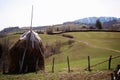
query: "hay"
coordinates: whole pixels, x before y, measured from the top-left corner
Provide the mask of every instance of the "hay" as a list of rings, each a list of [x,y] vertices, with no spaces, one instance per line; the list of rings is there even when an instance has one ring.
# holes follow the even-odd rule
[[[2,46],[0,42],[0,58],[1,58],[3,50],[2,51]]]
[[[44,65],[45,67],[44,62],[44,48],[42,42],[42,41],[38,35],[38,34],[33,31],[29,31],[25,33],[24,33],[16,43],[11,47],[9,51],[10,61],[9,69],[9,73],[20,73],[29,72],[33,72],[39,70],[43,70],[45,69]]]

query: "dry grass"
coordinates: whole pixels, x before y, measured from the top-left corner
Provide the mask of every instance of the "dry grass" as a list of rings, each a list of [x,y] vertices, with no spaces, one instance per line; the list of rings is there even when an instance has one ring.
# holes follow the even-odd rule
[[[68,73],[60,74],[59,76],[59,80],[110,80],[110,73],[108,72],[96,71],[98,72],[88,72],[74,73]]]
[[[73,72],[69,73],[65,72],[53,73],[47,73],[49,72],[45,73],[42,73],[38,72],[37,74],[35,73],[22,74],[16,75],[0,75],[0,79],[5,80],[110,80],[110,73],[112,72],[105,71],[107,72],[103,71],[105,72],[101,71],[89,72],[85,71],[87,72]]]

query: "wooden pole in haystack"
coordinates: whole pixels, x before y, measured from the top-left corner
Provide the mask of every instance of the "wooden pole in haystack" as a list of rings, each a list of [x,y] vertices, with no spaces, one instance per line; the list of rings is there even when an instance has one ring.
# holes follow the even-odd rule
[[[27,49],[29,43],[28,43],[30,39],[30,36],[29,38],[26,42],[26,47],[23,54],[22,61],[20,61],[20,72],[21,74],[22,70],[24,62],[25,56]],[[32,31],[32,26],[33,14],[33,5],[32,5],[31,18],[31,20],[30,31]]]
[[[32,5],[31,17],[29,31],[28,31],[21,35],[18,41],[12,46],[11,47],[9,51],[10,61],[8,72],[11,73],[19,73],[34,72],[40,70],[45,70],[44,52],[44,47],[41,39],[38,34],[34,31],[32,29],[33,13],[33,7]]]
[[[33,15],[33,4],[32,6],[31,16],[31,20],[30,31],[32,31],[32,27]]]

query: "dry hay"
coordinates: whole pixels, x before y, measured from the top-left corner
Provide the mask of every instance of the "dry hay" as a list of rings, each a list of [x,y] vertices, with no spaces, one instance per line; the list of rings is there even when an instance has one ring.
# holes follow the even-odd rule
[[[24,33],[16,43],[11,47],[9,51],[10,60],[9,71],[8,69],[9,73],[18,73],[29,72],[33,72],[37,70],[44,70],[45,66],[44,68],[44,48],[41,40],[37,33],[36,33],[33,31],[29,31],[25,33]]]

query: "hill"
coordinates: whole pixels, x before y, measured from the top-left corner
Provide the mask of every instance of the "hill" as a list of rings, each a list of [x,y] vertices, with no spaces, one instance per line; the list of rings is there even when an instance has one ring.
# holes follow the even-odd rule
[[[68,31],[69,29],[69,31],[74,30],[72,31],[78,30],[76,31],[87,29],[95,29],[96,28],[95,25],[97,19],[99,19],[102,23],[102,25],[103,29],[112,30],[120,30],[120,18],[112,17],[86,17],[88,18],[84,18],[76,20],[69,22],[65,22],[62,24],[58,24],[50,26],[39,26],[33,27],[33,30],[37,31],[40,32],[38,31],[43,31],[44,33],[45,30],[50,28],[51,26],[53,28],[54,27],[58,29],[59,30],[67,31],[66,30]],[[26,31],[27,30],[29,30],[29,27],[25,27],[19,28],[18,26],[16,27],[11,27],[5,28],[1,31],[0,32],[0,36],[2,36],[9,33],[22,33]]]
[[[73,70],[76,70],[76,66],[77,67],[81,67],[78,69],[77,70],[81,70],[82,69],[86,66],[87,68],[87,56],[91,56],[92,60],[90,60],[94,62],[91,62],[92,65],[98,63],[98,62],[106,60],[110,55],[117,56],[118,56],[120,52],[119,49],[120,51],[119,44],[120,46],[119,41],[120,39],[119,34],[120,34],[118,31],[117,33],[111,32],[73,32],[69,33],[65,33],[65,34],[74,36],[75,43],[74,43],[71,45],[64,45],[61,49],[61,53],[57,55],[52,56],[45,61],[50,64],[51,62],[48,61],[52,61],[53,56],[54,57],[56,58],[55,63],[56,61],[56,70],[60,71],[64,71],[65,69],[65,65],[67,65],[66,62],[66,56],[69,56],[70,58],[71,63],[70,61],[70,63],[72,67]],[[94,68],[94,70],[98,70],[96,69],[102,70],[106,70],[107,66],[106,64],[107,63],[103,64]],[[112,63],[112,68],[114,68],[118,63],[119,65],[119,60],[117,59],[116,58],[115,62]]]
[[[39,34],[45,46],[46,42],[48,44],[53,44],[57,41],[59,41],[62,43],[64,43],[60,49],[60,52],[49,57],[45,59],[46,69],[46,73],[44,74],[39,73],[37,74],[33,73],[18,75],[1,75],[0,73],[0,78],[4,80],[7,80],[12,79],[10,80],[16,79],[20,80],[29,79],[35,80],[37,79],[44,80],[44,78],[47,79],[58,80],[60,79],[65,80],[69,78],[77,80],[78,79],[81,77],[82,80],[87,79],[85,78],[102,80],[110,79],[110,77],[108,74],[111,72],[107,71],[108,66],[108,62],[92,67],[92,72],[87,72],[84,70],[87,66],[87,56],[90,56],[91,60],[91,65],[93,65],[105,60],[108,60],[110,55],[112,55],[112,57],[119,56],[120,56],[120,42],[119,44],[120,38],[120,33],[118,32],[69,32],[67,33],[66,33],[55,35]],[[10,41],[15,42],[18,38],[21,35],[17,34],[10,34],[6,37],[10,39]],[[119,64],[120,64],[120,58],[117,58],[112,60],[111,68],[112,70],[115,69],[116,65]],[[66,57],[69,56],[70,62],[71,73],[67,74],[67,61]],[[55,73],[50,73],[51,71],[52,66],[52,62],[53,56],[55,59]],[[72,38],[64,37],[61,35],[65,34],[63,35],[70,35],[74,37]],[[66,44],[69,40],[73,40],[74,42],[71,44]],[[0,41],[2,39],[1,37]],[[96,77],[99,76],[101,77]]]
[[[44,44],[45,45],[55,45],[56,41],[59,42],[60,42],[61,47],[60,48],[60,52],[51,56],[47,58],[46,59],[46,68],[48,71],[50,70],[52,58],[54,57],[56,58],[55,63],[56,61],[56,66],[57,70],[55,71],[64,71],[64,70],[66,63],[66,57],[69,56],[71,62],[70,62],[73,67],[73,71],[75,66],[83,68],[87,67],[87,56],[91,56],[93,63],[92,61],[92,65],[101,61],[108,59],[110,55],[117,56],[119,56],[120,51],[120,42],[119,44],[120,38],[120,33],[118,32],[69,32],[67,33],[63,33],[63,34],[68,35],[74,36],[72,37],[74,38],[68,38],[61,35],[61,34],[55,35],[40,34],[40,38],[41,37]],[[10,34],[6,37],[9,38],[10,42],[14,43],[18,38],[19,36],[19,34]],[[99,66],[95,68],[95,70],[98,69],[102,70],[106,69],[106,67],[104,67],[108,65],[102,65],[102,67]],[[114,63],[113,61],[112,68],[115,68],[116,65],[119,64],[119,61],[116,61],[119,59],[116,59]],[[71,43],[68,41],[72,40],[73,42]]]
[[[120,18],[112,17],[86,17],[88,18],[84,18],[73,21],[73,22],[78,23],[93,24],[95,24],[97,19],[99,19],[102,23],[111,21],[116,20],[120,20]]]

